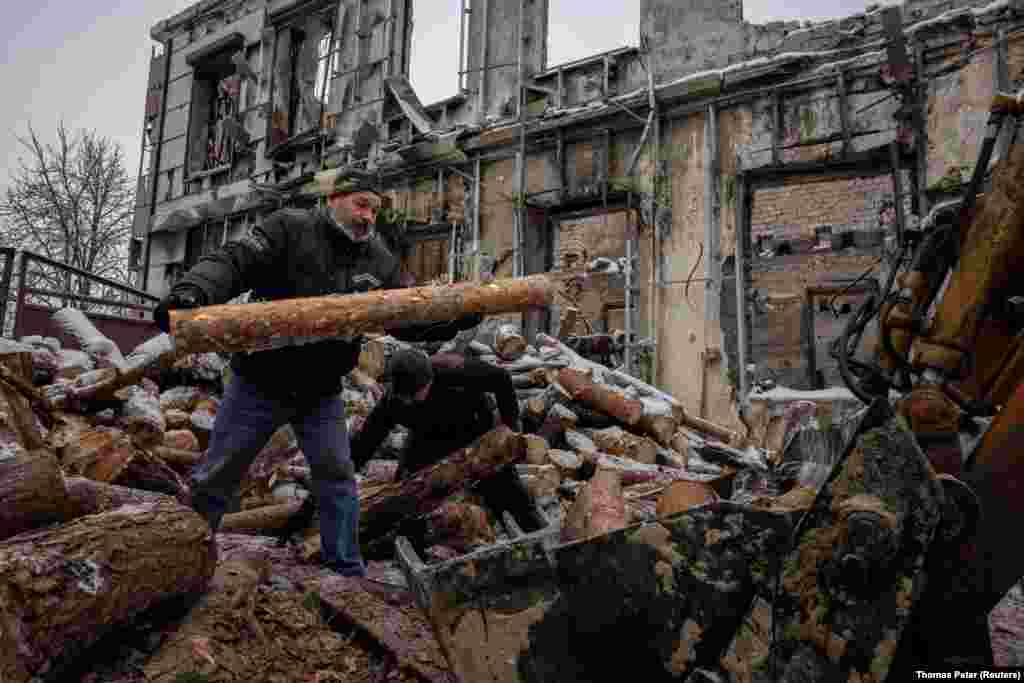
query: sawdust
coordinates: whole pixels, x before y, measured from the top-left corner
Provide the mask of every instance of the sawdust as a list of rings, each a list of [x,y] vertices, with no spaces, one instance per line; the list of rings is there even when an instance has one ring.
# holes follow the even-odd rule
[[[271,564],[232,560],[220,563],[209,591],[190,612],[182,623],[165,627],[163,635],[167,640],[142,667],[145,683],[174,683],[191,674],[191,680],[219,683],[261,681],[272,683],[328,681],[336,680],[356,683],[383,679],[372,671],[377,667],[368,650],[353,641],[353,636],[337,632],[321,615],[317,597],[286,581],[276,584],[271,579]],[[414,680],[406,674],[396,671],[385,680]]]

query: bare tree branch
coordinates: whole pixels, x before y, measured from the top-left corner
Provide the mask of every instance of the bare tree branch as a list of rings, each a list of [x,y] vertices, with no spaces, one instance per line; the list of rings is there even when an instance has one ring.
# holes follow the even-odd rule
[[[91,130],[71,131],[60,121],[54,143],[44,143],[30,125],[27,136],[17,138],[26,154],[10,174],[9,185],[0,203],[0,231],[5,245],[34,252],[82,270],[128,284],[134,280],[128,266],[128,248],[135,205],[135,182],[128,177],[121,146]],[[61,275],[48,268],[38,268],[28,278],[37,287],[86,296],[94,289],[88,280],[68,274]]]

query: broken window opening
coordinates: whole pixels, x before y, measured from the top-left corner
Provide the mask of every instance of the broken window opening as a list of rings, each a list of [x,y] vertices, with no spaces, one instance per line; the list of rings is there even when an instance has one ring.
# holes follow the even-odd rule
[[[204,57],[195,66],[188,148],[187,178],[191,181],[229,171],[235,159],[237,145],[244,129],[239,120],[242,79],[235,63],[235,50],[226,49]],[[188,192],[198,191],[197,183],[190,181]]]
[[[273,97],[270,136],[271,147],[276,148],[293,138],[326,129],[325,115],[332,98],[332,90],[337,77],[341,50],[341,39],[336,34],[337,6],[332,7],[310,14],[278,27],[276,31],[278,49],[274,67]]]

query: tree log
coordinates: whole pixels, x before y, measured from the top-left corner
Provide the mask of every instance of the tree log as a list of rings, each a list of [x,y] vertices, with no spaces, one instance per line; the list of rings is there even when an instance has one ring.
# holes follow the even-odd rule
[[[0,543],[0,680],[11,683],[26,683],[39,674],[51,676],[115,626],[166,599],[203,592],[213,573],[216,561],[214,541],[206,522],[194,512],[172,501],[125,506],[50,529],[26,533]]]
[[[693,507],[716,501],[718,497],[714,489],[706,483],[693,481],[675,481],[667,487],[657,500],[656,507],[656,513],[659,518],[664,517],[687,510]]]
[[[738,445],[742,438],[739,434],[722,426],[683,411],[679,424],[697,431],[711,436],[721,441],[727,445]]]
[[[628,425],[637,425],[642,415],[642,404],[635,399],[631,399],[596,382],[581,371],[570,368],[564,368],[559,371],[558,381],[572,396],[574,400],[579,400],[612,416]]]
[[[512,431],[506,427],[498,427],[482,436],[470,446],[456,451],[443,460],[401,481],[360,488],[360,540],[365,549],[372,546],[375,540],[387,534],[403,520],[428,514],[439,507],[452,493],[475,481],[487,480],[508,464],[525,461],[527,445],[524,435]],[[307,539],[304,545],[303,555],[312,561],[321,551],[319,536]]]
[[[50,317],[57,325],[64,332],[74,339],[82,351],[88,354],[98,368],[112,367],[123,370],[126,364],[126,360],[121,351],[115,343],[99,331],[92,322],[80,309],[68,307],[57,311]]]
[[[196,450],[174,448],[167,446],[158,446],[151,449],[152,454],[159,458],[169,465],[184,467],[191,467],[202,461],[203,453]]]
[[[561,541],[565,543],[576,541],[610,532],[626,526],[629,522],[622,487],[621,475],[618,471],[600,467],[595,474],[582,488],[568,511],[561,530]]]
[[[658,447],[654,442],[644,437],[637,436],[626,431],[619,427],[609,427],[611,428],[583,430],[585,434],[591,439],[600,451],[629,458],[643,464],[654,465],[657,459]]]
[[[527,343],[517,327],[513,325],[502,325],[495,334],[494,349],[495,354],[504,361],[515,361],[522,357],[526,351]]]
[[[0,457],[0,540],[46,524],[68,518],[68,500],[59,463],[53,453],[44,449],[31,452]]]
[[[68,477],[64,480],[70,511],[69,519],[106,512],[123,506],[174,500],[167,495],[128,487],[104,483],[83,477]]]
[[[98,427],[80,434],[79,439],[69,441],[57,450],[63,465],[68,474],[85,477],[106,483],[111,482],[118,478],[136,456],[136,451],[127,434],[118,429],[109,427]]]
[[[558,348],[574,368],[582,370],[588,370],[606,375],[620,384],[633,387],[642,395],[662,400],[672,405],[674,409],[682,408],[682,404],[672,396],[642,381],[623,372],[611,369],[582,357],[560,340],[540,332],[537,336],[537,343]]]
[[[674,417],[667,415],[652,415],[645,412],[642,416],[637,426],[640,430],[654,438],[659,444],[666,447],[670,447],[672,443],[672,439],[678,428],[678,424]]]
[[[386,485],[361,500],[361,533],[366,539],[382,533],[403,517],[426,514],[440,505],[448,495],[468,483],[489,478],[506,465],[525,460],[527,446],[525,437],[502,426],[483,435],[471,446],[459,450],[433,466],[420,471],[405,480]]]
[[[180,499],[187,495],[189,490],[187,485],[180,475],[163,462],[140,451],[144,456],[135,459],[127,465],[117,479],[115,483],[133,488],[165,494]]]
[[[560,286],[557,279],[544,275],[534,275],[528,277],[493,281],[488,284],[465,283],[443,286],[383,290],[357,294],[241,304],[229,304],[170,311],[170,318],[175,347],[181,354],[208,351],[253,351],[304,343],[309,341],[381,330],[387,322],[422,323],[448,321],[473,313],[488,315],[516,312],[532,307],[549,306]]]
[[[33,411],[33,401],[39,401],[41,396],[24,377],[25,363],[31,363],[31,354],[27,352],[0,353],[0,452],[24,453],[44,447],[44,441],[40,421]]]
[[[221,529],[226,532],[245,534],[267,534],[271,535],[284,529],[302,505],[301,500],[277,505],[269,505],[224,515],[221,525]]]

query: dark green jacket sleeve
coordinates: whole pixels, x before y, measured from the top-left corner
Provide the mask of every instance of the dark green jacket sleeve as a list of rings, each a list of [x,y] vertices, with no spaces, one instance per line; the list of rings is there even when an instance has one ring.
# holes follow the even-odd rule
[[[282,261],[287,248],[288,234],[286,212],[279,211],[266,218],[262,225],[256,226],[251,233],[237,240],[233,240],[214,252],[204,256],[174,287],[195,286],[202,291],[210,305],[223,303],[254,287],[255,283],[264,278],[273,276],[274,266]]]

